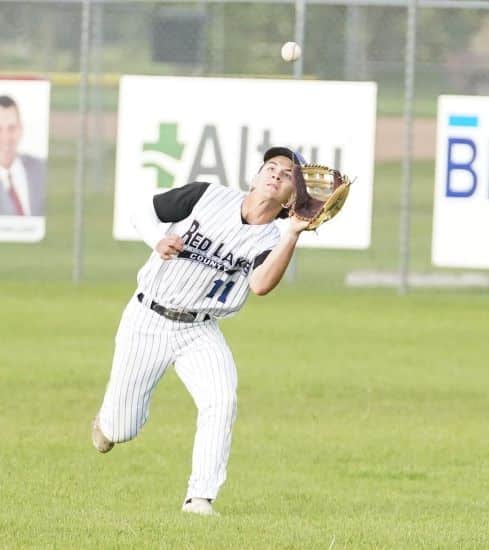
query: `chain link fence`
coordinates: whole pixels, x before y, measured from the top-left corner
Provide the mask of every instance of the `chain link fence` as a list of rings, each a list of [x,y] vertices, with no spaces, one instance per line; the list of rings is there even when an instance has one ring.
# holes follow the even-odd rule
[[[302,78],[329,80],[375,80],[378,84],[378,109],[372,245],[367,251],[298,250],[295,284],[342,285],[349,273],[361,270],[397,272],[403,253],[400,244],[403,176],[405,151],[405,69],[408,2],[355,1],[351,3],[323,1],[305,2],[242,2],[70,1],[0,1],[0,77],[28,75],[46,76],[52,83],[46,238],[39,244],[0,244],[0,280],[68,280],[72,277],[74,253],[82,258],[84,280],[133,280],[137,268],[148,254],[143,244],[114,242],[111,235],[117,121],[118,81],[121,74],[293,78],[291,65],[284,64],[279,57],[280,46],[297,35],[296,16],[300,5],[304,6]],[[434,171],[436,102],[439,94],[489,94],[489,12],[487,2],[417,2],[412,136],[412,185],[409,190],[409,269],[418,272],[434,272],[430,258],[432,204]],[[80,113],[87,114],[85,150],[80,151],[81,126]],[[88,7],[90,16],[83,45],[83,9]],[[84,76],[88,76],[86,96],[79,93]],[[86,48],[86,75],[82,72],[84,44]],[[76,212],[76,196],[85,207]],[[77,231],[84,234],[75,246]],[[76,164],[82,154],[83,170]]]

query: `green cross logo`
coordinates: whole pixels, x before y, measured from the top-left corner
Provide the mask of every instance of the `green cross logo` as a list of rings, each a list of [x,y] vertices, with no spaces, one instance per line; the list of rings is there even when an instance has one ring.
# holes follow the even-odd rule
[[[142,167],[155,169],[157,174],[157,188],[169,188],[173,186],[174,178],[174,161],[180,160],[182,156],[184,145],[177,140],[177,123],[160,123],[159,128],[159,139],[154,143],[143,143],[143,152],[150,152],[152,159],[144,162]]]

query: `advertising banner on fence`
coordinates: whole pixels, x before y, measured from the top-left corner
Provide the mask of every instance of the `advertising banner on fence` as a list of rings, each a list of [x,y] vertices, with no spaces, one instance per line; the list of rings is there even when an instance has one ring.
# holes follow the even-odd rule
[[[368,82],[341,82],[249,79],[124,76],[120,86],[114,226],[114,236],[118,239],[138,239],[129,220],[136,196],[141,193],[157,193],[194,181],[216,182],[248,191],[250,181],[261,165],[264,151],[272,145],[284,145],[300,151],[309,163],[318,163],[336,167],[357,180],[352,187],[347,203],[339,214],[315,233],[302,234],[301,245],[310,246],[364,249],[370,245],[376,109],[376,84]]]
[[[437,148],[434,205],[432,249],[432,261],[435,266],[489,269],[489,97],[465,96],[440,96],[438,102],[437,135]]]
[[[48,154],[49,132],[50,82],[44,80],[20,79],[0,79],[0,241],[29,242],[39,241],[44,237],[45,231],[46,166]]]

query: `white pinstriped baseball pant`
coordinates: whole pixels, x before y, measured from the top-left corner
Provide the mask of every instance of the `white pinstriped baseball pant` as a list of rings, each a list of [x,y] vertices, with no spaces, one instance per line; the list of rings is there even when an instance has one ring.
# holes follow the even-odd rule
[[[124,311],[116,338],[116,344],[111,374],[100,412],[100,425],[103,433],[114,443],[125,442],[135,437],[148,418],[151,396],[158,382],[171,364],[191,395],[198,409],[197,427],[192,458],[192,472],[189,480],[186,498],[196,497],[214,499],[226,478],[226,469],[230,451],[232,427],[236,416],[237,404],[236,392],[237,376],[234,360],[216,321],[185,323],[168,320],[141,304],[133,297]]]

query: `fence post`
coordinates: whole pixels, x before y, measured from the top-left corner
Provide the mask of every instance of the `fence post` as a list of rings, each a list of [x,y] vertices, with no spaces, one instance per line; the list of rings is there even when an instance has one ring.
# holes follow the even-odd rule
[[[362,24],[362,7],[354,5],[349,5],[346,7],[345,28],[345,43],[344,66],[344,78],[349,81],[362,79],[365,64],[363,43],[364,41],[363,36],[364,28]]]
[[[301,79],[303,75],[303,59],[305,51],[304,36],[305,38],[305,22],[306,0],[295,0],[295,20],[294,41],[302,47],[302,54],[299,59],[294,62],[293,69],[293,75],[294,79]],[[291,283],[295,281],[297,273],[297,266],[296,249],[294,251],[286,271],[286,280]]]
[[[417,0],[410,0],[407,11],[406,43],[405,60],[405,90],[404,113],[404,141],[403,172],[400,211],[400,254],[399,285],[398,290],[400,294],[406,294],[408,290],[409,258],[410,254],[410,230],[412,171],[413,127],[413,110],[415,75],[416,35],[417,19]]]
[[[305,21],[306,0],[295,0],[295,22],[294,41],[300,45],[303,50],[303,54],[301,56],[298,60],[294,62],[294,72],[293,74],[295,79],[300,79],[303,75],[303,59],[304,53]]]
[[[90,141],[89,156],[91,163],[91,174],[92,188],[98,191],[103,191],[105,180],[105,151],[104,128],[104,112],[103,97],[104,93],[103,82],[102,58],[103,52],[103,16],[104,6],[101,0],[93,0],[93,5],[91,14],[90,53],[90,58],[89,62],[91,79],[89,89],[89,110],[92,114],[92,122],[90,136]]]
[[[80,73],[79,96],[79,130],[77,154],[77,161],[75,179],[74,199],[75,203],[74,208],[74,237],[73,270],[72,278],[73,282],[78,283],[81,281],[83,273],[83,243],[84,211],[83,207],[84,197],[84,189],[87,154],[88,124],[88,87],[90,44],[91,0],[82,0],[82,7],[81,37],[80,48]]]

